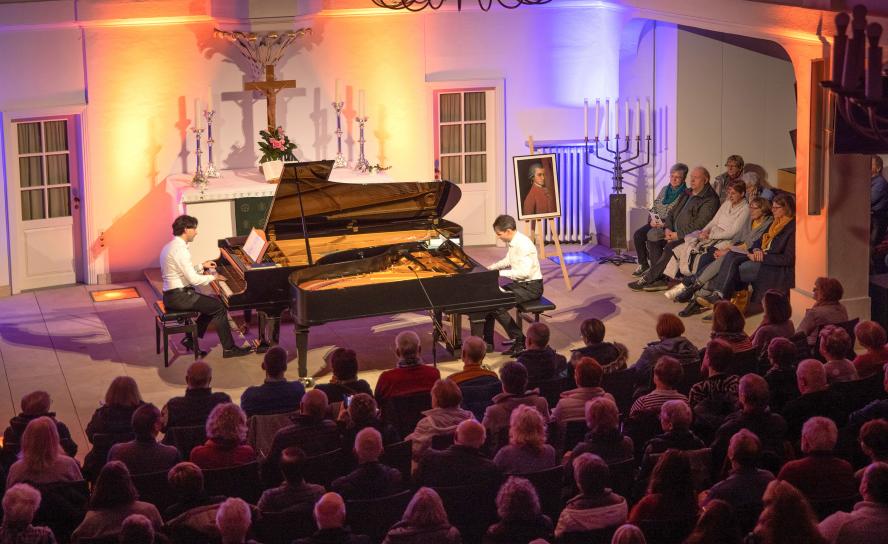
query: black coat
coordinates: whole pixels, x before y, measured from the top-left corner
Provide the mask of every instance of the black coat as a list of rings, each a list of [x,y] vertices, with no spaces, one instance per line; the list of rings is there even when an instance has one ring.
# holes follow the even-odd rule
[[[770,248],[765,254],[761,267],[753,284],[753,293],[751,302],[759,303],[767,289],[777,289],[784,293],[788,293],[790,289],[794,287],[796,250],[795,238],[796,230],[796,222],[794,218],[781,230],[771,243]],[[761,239],[753,247],[760,247]]]

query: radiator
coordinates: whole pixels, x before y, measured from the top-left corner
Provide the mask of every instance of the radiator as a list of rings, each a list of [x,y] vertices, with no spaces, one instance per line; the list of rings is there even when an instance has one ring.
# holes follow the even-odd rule
[[[590,187],[590,168],[585,164],[583,143],[565,143],[536,147],[536,153],[555,153],[562,215],[554,220],[559,240],[563,243],[585,243],[595,237],[593,215],[592,211],[595,198]],[[545,231],[545,241],[550,242],[554,239],[546,224]]]

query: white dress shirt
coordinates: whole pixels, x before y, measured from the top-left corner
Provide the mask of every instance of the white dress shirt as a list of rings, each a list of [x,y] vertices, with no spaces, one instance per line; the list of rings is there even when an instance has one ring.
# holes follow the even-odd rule
[[[180,236],[175,236],[170,242],[165,245],[160,254],[160,261],[163,283],[163,291],[191,286],[194,287],[208,284],[213,280],[214,276],[200,273],[203,265],[194,265],[187,243]]]
[[[500,276],[506,277],[518,282],[537,280],[542,280],[542,276],[539,263],[537,249],[533,242],[523,233],[516,231],[511,241],[507,243],[508,250],[505,258],[491,265],[490,269],[500,271]]]

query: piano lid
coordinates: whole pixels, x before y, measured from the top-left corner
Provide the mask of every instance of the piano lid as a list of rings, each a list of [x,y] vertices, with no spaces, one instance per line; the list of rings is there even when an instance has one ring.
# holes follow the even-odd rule
[[[428,219],[441,218],[459,202],[462,190],[450,181],[357,184],[328,181],[334,161],[299,162],[285,167],[266,220],[265,229],[274,226],[280,231],[295,228],[301,230],[301,216],[297,184],[301,194],[306,223],[311,234],[312,226],[322,225],[327,229],[338,225],[382,223],[395,220]]]

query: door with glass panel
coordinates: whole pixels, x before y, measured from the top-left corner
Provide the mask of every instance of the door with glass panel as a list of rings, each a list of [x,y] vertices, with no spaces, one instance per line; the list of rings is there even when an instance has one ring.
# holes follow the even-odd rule
[[[78,154],[74,128],[75,117],[71,116],[59,118],[33,119],[14,119],[11,124],[12,132],[8,148],[12,149],[9,165],[9,180],[7,191],[10,231],[10,257],[13,293],[31,289],[75,283],[77,278],[76,248],[80,246],[75,237],[79,224],[80,194]]]
[[[490,89],[435,90],[436,149],[435,158],[436,171],[440,178],[458,184],[463,193],[458,205],[448,214],[447,218],[463,227],[465,245],[490,245],[496,242],[491,226],[495,217],[496,209],[495,158],[496,154],[495,143],[495,91]]]

